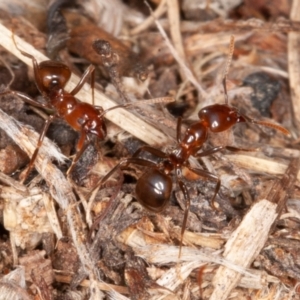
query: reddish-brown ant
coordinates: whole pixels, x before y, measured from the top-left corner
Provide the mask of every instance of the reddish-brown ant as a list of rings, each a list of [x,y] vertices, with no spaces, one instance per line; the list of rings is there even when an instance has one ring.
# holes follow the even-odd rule
[[[90,134],[96,135],[102,141],[106,136],[106,126],[103,117],[107,112],[117,108],[125,108],[134,105],[139,105],[144,103],[170,102],[170,98],[151,99],[137,102],[114,106],[105,110],[101,107],[95,107],[90,104],[82,102],[74,96],[82,89],[82,88],[88,77],[91,76],[92,88],[94,83],[93,79],[94,66],[90,65],[84,73],[75,88],[70,92],[65,91],[65,87],[71,76],[71,71],[68,66],[58,61],[48,60],[38,63],[34,56],[18,48],[13,34],[12,38],[15,46],[21,54],[31,59],[34,71],[34,77],[38,89],[47,102],[42,104],[37,102],[27,95],[17,91],[12,91],[8,90],[0,93],[1,96],[8,94],[16,95],[32,106],[49,109],[55,112],[45,121],[44,127],[39,137],[38,142],[24,177],[22,179],[22,183],[26,180],[33,166],[39,150],[41,146],[47,130],[52,121],[56,118],[64,119],[74,130],[81,134],[76,146],[76,154],[67,173],[70,174],[71,170],[82,154],[85,148],[85,143]]]
[[[199,120],[191,124],[186,130],[182,139],[181,136],[181,127],[182,119],[178,117],[177,128],[177,148],[170,153],[166,153],[150,146],[144,146],[138,149],[132,157],[123,159],[108,173],[102,179],[99,186],[108,180],[116,171],[119,167],[126,167],[130,164],[134,164],[151,168],[141,175],[136,184],[136,198],[144,207],[153,212],[162,212],[169,202],[171,195],[173,182],[172,177],[173,170],[176,180],[184,196],[186,203],[181,233],[180,250],[181,250],[183,236],[186,226],[190,203],[190,197],[186,186],[182,179],[182,168],[187,168],[196,174],[209,180],[217,182],[211,202],[214,207],[215,198],[220,188],[220,179],[215,175],[207,171],[197,168],[192,167],[189,163],[190,155],[197,158],[213,154],[226,148],[222,146],[212,148],[205,151],[200,151],[204,144],[207,140],[209,131],[216,133],[222,132],[227,130],[237,123],[245,122],[249,122],[270,127],[278,130],[285,134],[289,134],[288,130],[278,125],[262,121],[257,121],[239,113],[237,109],[228,105],[228,98],[226,86],[226,74],[225,72],[223,82],[225,98],[225,104],[216,104],[202,108],[198,114]],[[157,163],[137,157],[142,152],[147,152],[163,160]],[[239,150],[238,148],[228,147],[229,150]]]

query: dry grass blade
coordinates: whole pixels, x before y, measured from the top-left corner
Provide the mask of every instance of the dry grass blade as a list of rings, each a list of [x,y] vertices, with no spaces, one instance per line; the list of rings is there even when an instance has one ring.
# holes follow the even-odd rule
[[[150,16],[146,19],[140,24],[130,31],[130,35],[136,35],[144,31],[150,26],[153,24],[153,17],[151,16]],[[154,16],[158,19],[165,13],[167,9],[165,4],[167,0],[161,0],[157,8],[153,13]]]
[[[184,50],[182,38],[180,28],[180,19],[179,4],[177,0],[168,0],[167,2],[168,12],[168,16],[170,27],[170,32],[174,46],[179,56],[186,65],[189,65],[189,68],[191,68],[186,59],[185,51]],[[186,77],[184,72],[182,69],[181,74],[182,81],[185,81]]]
[[[99,282],[98,285],[101,290],[106,291],[115,291],[124,294],[128,294],[128,290],[126,287],[113,285]],[[72,279],[72,277],[68,275],[64,275],[56,273],[55,275],[55,279],[57,282],[66,283],[71,283]],[[90,283],[89,280],[83,280],[80,284],[80,286],[85,287],[89,287]]]
[[[198,91],[200,96],[204,99],[206,98],[207,94],[198,81],[192,72],[186,64],[182,59],[170,41],[166,33],[160,23],[156,20],[148,3],[146,1],[147,6],[148,6],[153,17],[155,21],[155,23],[160,33],[164,39],[167,46],[177,62],[182,69],[182,71],[188,80],[196,87]]]

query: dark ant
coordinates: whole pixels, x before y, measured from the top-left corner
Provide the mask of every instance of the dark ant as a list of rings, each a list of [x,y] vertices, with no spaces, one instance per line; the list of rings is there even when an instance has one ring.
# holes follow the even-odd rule
[[[190,155],[197,158],[201,157],[211,155],[224,149],[228,149],[233,151],[244,150],[239,148],[220,146],[199,152],[208,138],[209,131],[216,133],[222,132],[227,130],[238,123],[249,122],[270,127],[280,131],[285,134],[289,134],[289,131],[278,125],[262,121],[257,121],[239,113],[237,109],[228,105],[228,98],[226,84],[226,72],[223,79],[223,85],[225,97],[225,104],[216,104],[205,107],[198,112],[199,120],[191,124],[186,130],[182,139],[181,134],[181,130],[182,118],[178,118],[177,125],[177,148],[170,153],[166,153],[150,146],[144,146],[138,149],[132,157],[123,159],[109,172],[104,176],[98,185],[98,188],[111,177],[119,167],[126,167],[130,164],[134,164],[151,168],[141,175],[136,184],[136,198],[144,207],[153,212],[162,212],[169,202],[171,195],[173,182],[171,174],[174,171],[177,184],[182,192],[186,201],[186,205],[181,233],[180,248],[179,256],[180,256],[184,231],[185,231],[190,204],[190,197],[186,186],[182,179],[182,170],[184,166],[196,174],[209,180],[215,181],[216,185],[213,197],[212,196],[211,203],[214,208],[214,202],[220,188],[220,180],[216,175],[204,170],[190,166],[189,161]],[[163,160],[157,163],[138,157],[141,152],[147,152]],[[233,38],[231,44],[231,49],[233,46]],[[233,49],[230,54],[232,56]],[[94,196],[96,188],[93,193]]]
[[[117,108],[126,108],[135,105],[140,105],[145,103],[170,102],[170,98],[162,98],[146,100],[114,106],[105,110],[101,107],[82,102],[74,96],[82,89],[82,88],[88,77],[91,76],[92,96],[94,100],[94,66],[90,65],[83,74],[75,88],[70,92],[65,91],[65,87],[71,76],[71,71],[68,66],[58,61],[48,60],[38,63],[36,59],[30,54],[20,49],[17,45],[13,33],[12,38],[16,48],[23,55],[31,59],[34,71],[34,78],[38,89],[47,102],[43,104],[37,102],[25,94],[17,91],[5,91],[0,93],[0,97],[7,94],[17,95],[30,105],[40,108],[54,110],[54,114],[50,115],[46,121],[38,140],[36,148],[33,154],[26,172],[21,182],[24,182],[32,169],[39,150],[41,146],[47,130],[52,121],[56,118],[64,119],[74,130],[81,134],[76,146],[76,153],[71,165],[66,174],[70,174],[74,166],[86,148],[86,140],[89,140],[89,134],[93,134],[103,141],[107,134],[106,126],[103,118],[106,113]]]

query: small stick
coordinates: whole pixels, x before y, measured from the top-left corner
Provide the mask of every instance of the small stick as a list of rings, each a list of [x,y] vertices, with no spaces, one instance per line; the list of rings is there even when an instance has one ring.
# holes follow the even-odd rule
[[[198,81],[192,72],[186,64],[181,58],[176,50],[170,41],[165,31],[159,22],[154,16],[152,10],[147,1],[145,1],[145,3],[148,7],[152,16],[153,16],[156,25],[160,33],[164,39],[166,44],[168,47],[174,58],[182,69],[185,74],[186,78],[195,86],[198,91],[201,98],[204,99],[207,97],[207,94]]]
[[[129,36],[136,35],[144,31],[153,24],[154,20],[153,21],[153,16],[157,19],[159,19],[166,11],[167,10],[166,5],[165,6],[167,0],[164,0],[160,1],[158,6],[154,12],[152,17],[151,15],[148,17],[141,23],[131,30]]]
[[[300,32],[288,32],[288,60],[289,82],[291,92],[291,96],[295,121],[299,133],[300,125],[300,87],[299,83],[300,79],[300,75],[299,71],[300,67],[300,55],[299,51],[300,37]],[[290,19],[293,21],[300,21],[300,0],[294,0],[292,6],[290,14]]]
[[[102,282],[98,282],[98,286],[100,290],[106,291],[110,291],[114,290],[122,294],[129,294],[128,288],[124,286],[121,286],[103,283]],[[58,282],[65,283],[69,283],[72,281],[72,277],[70,275],[66,275],[58,274],[56,271],[55,276],[55,280]],[[90,285],[90,284],[89,280],[83,280],[80,284],[80,286],[85,287],[89,287]]]
[[[167,0],[168,16],[170,27],[170,32],[174,47],[176,50],[179,56],[182,60],[189,68],[193,73],[193,71],[191,66],[188,62],[186,58],[185,51],[183,44],[182,37],[180,29],[180,17],[179,4],[177,0]],[[182,81],[186,81],[186,76],[184,70],[180,70],[180,75],[182,79]]]

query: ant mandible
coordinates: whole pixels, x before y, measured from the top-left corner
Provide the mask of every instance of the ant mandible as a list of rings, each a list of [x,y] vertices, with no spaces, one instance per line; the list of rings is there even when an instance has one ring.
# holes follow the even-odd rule
[[[150,146],[144,146],[138,149],[132,157],[123,159],[109,172],[103,177],[97,186],[98,188],[103,184],[121,167],[126,167],[130,164],[134,164],[150,168],[137,180],[136,187],[136,198],[144,207],[153,212],[162,212],[169,202],[171,195],[173,182],[172,175],[174,171],[176,181],[185,198],[186,204],[181,233],[180,248],[179,255],[180,257],[184,232],[186,227],[187,220],[190,204],[190,197],[186,186],[182,179],[183,178],[182,169],[185,167],[201,177],[217,182],[210,204],[214,207],[215,198],[219,191],[220,187],[220,179],[215,175],[205,170],[192,167],[189,163],[189,158],[192,156],[197,158],[213,154],[226,148],[230,150],[244,150],[239,148],[221,146],[215,147],[202,152],[200,151],[206,141],[207,141],[209,132],[216,133],[222,132],[229,129],[237,123],[248,122],[270,127],[280,131],[285,134],[289,134],[289,131],[279,125],[267,122],[255,120],[247,116],[240,114],[237,109],[228,105],[228,98],[226,85],[226,81],[227,69],[222,80],[225,97],[225,104],[216,104],[204,107],[198,112],[199,120],[190,125],[186,130],[182,139],[181,130],[182,118],[178,118],[177,125],[177,148],[170,153],[166,153]],[[157,163],[138,157],[141,152],[147,152],[163,160]],[[232,36],[231,45],[227,68],[228,68],[233,51],[234,40]],[[97,191],[96,188],[92,194],[91,200]]]
[[[46,133],[52,121],[56,118],[64,119],[75,131],[79,132],[80,136],[76,146],[76,153],[71,165],[66,174],[70,174],[74,166],[86,148],[85,142],[89,139],[89,134],[93,134],[103,141],[107,134],[106,126],[103,118],[106,113],[117,108],[124,108],[135,105],[140,105],[144,103],[169,102],[173,101],[166,98],[153,99],[118,105],[109,108],[105,110],[101,107],[82,102],[74,96],[82,89],[89,76],[91,76],[92,97],[94,98],[94,66],[90,65],[85,71],[77,84],[71,92],[66,92],[65,87],[71,76],[71,71],[68,66],[58,61],[48,60],[38,63],[35,57],[28,53],[20,49],[17,45],[13,33],[12,38],[16,48],[23,55],[31,59],[34,72],[34,78],[38,89],[42,95],[47,101],[47,103],[38,103],[27,95],[17,91],[12,91],[8,90],[0,93],[0,97],[7,94],[12,94],[17,96],[30,105],[41,108],[54,110],[54,114],[50,115],[45,122],[43,129],[39,137],[36,148],[32,156],[26,172],[21,181],[24,182],[32,169],[36,158]]]

